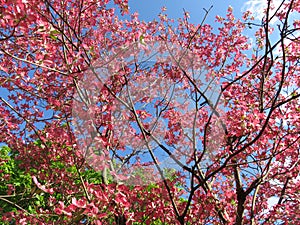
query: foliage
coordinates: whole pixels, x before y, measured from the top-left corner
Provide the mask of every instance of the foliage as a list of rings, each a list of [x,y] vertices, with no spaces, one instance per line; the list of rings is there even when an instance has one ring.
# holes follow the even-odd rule
[[[0,188],[1,206],[1,215],[10,212],[15,212],[19,209],[11,203],[17,202],[20,207],[32,210],[32,206],[31,202],[26,199],[30,195],[31,187],[31,178],[29,174],[20,169],[18,160],[14,160],[14,155],[8,147],[4,146],[0,150],[1,159],[0,168],[1,173],[0,178],[1,184]],[[4,200],[7,199],[7,201]]]

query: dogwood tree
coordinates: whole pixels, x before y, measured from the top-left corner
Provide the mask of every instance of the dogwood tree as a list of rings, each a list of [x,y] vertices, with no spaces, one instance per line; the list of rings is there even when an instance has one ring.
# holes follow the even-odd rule
[[[204,21],[210,9],[204,9],[203,20],[197,24],[189,23],[189,13],[184,11],[182,18],[175,21],[167,16],[164,8],[155,20],[149,22],[141,21],[136,13],[130,12],[127,1],[82,0],[66,1],[8,1],[0,0],[0,51],[1,91],[0,104],[1,117],[0,124],[1,149],[0,168],[0,207],[2,224],[241,224],[295,224],[300,221],[299,162],[300,125],[299,58],[300,0],[283,1],[275,6],[272,0],[267,1],[263,19],[258,24],[253,18],[250,11],[246,11],[240,19],[235,18],[233,10],[230,6],[225,17],[216,16],[216,30]],[[250,30],[255,32],[252,43],[245,33]]]

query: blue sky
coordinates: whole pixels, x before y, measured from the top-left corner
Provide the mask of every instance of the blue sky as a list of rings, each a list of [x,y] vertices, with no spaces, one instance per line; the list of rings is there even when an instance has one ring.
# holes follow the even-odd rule
[[[130,12],[135,12],[136,10],[139,14],[141,19],[148,21],[156,18],[160,11],[162,6],[166,6],[169,17],[175,19],[181,17],[183,13],[183,9],[189,12],[191,17],[190,21],[194,23],[200,23],[204,16],[205,12],[203,8],[209,9],[212,4],[213,6],[207,18],[207,23],[213,25],[216,15],[225,15],[228,7],[230,4],[234,9],[235,14],[236,12],[236,16],[241,16],[241,9],[246,1],[222,0],[210,0],[206,1],[196,0],[153,0],[149,1],[137,0],[129,0]]]
[[[167,11],[165,12],[169,18],[175,19],[175,20],[183,16],[183,9],[188,12],[189,12],[190,16],[189,22],[196,24],[200,24],[205,16],[205,12],[204,7],[207,11],[211,6],[213,6],[208,15],[206,19],[205,23],[210,25],[216,30],[219,24],[215,20],[216,16],[219,15],[225,17],[228,8],[230,5],[233,9],[233,13],[236,18],[241,18],[243,12],[249,10],[257,21],[259,23],[264,15],[263,11],[267,4],[266,1],[260,0],[239,0],[241,1],[233,0],[209,0],[205,1],[197,0],[129,0],[130,13],[137,12],[139,13],[139,17],[141,20],[150,21],[154,19],[157,19],[157,15],[161,12],[161,8],[166,5]],[[248,29],[244,31],[244,35],[248,36],[250,43],[254,41],[254,29]],[[281,2],[281,0],[273,0],[275,6],[278,6]]]

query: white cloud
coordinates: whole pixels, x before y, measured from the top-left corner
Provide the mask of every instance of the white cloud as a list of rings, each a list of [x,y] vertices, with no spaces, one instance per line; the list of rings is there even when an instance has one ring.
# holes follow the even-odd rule
[[[278,204],[279,198],[278,196],[273,196],[269,198],[268,199],[268,210],[264,211],[267,212],[271,209]],[[282,182],[276,179],[272,179],[271,181],[270,179],[270,184],[274,187],[281,189],[284,187],[284,182]],[[299,160],[295,163],[293,165],[291,157],[287,157],[285,160],[284,165],[284,167],[288,168],[292,168],[296,166]],[[300,182],[300,174],[295,177],[290,179],[289,182],[290,183],[291,183],[297,187],[299,182]],[[284,196],[283,197],[284,199]]]
[[[268,201],[268,210],[267,211],[271,209],[275,206],[276,206],[277,202],[278,204],[279,198],[279,197],[274,196],[269,198],[268,199],[267,203]]]
[[[246,11],[250,11],[256,20],[261,20],[265,15],[264,11],[267,7],[267,1],[259,0],[249,0],[245,2],[241,10],[242,10],[242,12]],[[282,0],[273,0],[272,3],[274,7],[273,10],[270,11],[270,15],[274,15],[273,14],[280,5],[282,2]],[[273,21],[272,19],[272,23],[276,22],[275,17]]]

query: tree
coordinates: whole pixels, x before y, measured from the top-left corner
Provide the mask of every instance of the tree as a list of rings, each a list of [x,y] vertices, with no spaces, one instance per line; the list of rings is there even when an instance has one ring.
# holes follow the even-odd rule
[[[148,22],[140,21],[136,13],[130,15],[127,1],[82,1],[1,1],[0,16],[1,85],[0,110],[1,169],[0,204],[2,224],[240,224],[296,224],[300,219],[299,165],[300,136],[299,71],[299,36],[300,22],[295,15],[300,14],[300,0],[283,1],[276,8],[272,1],[267,1],[265,15],[260,24],[256,24],[249,12],[245,12],[241,20],[234,17],[232,8],[228,8],[226,18],[217,17],[218,31],[205,23],[206,10],[201,24],[191,24],[187,12],[175,23],[166,16],[164,7],[155,21]],[[255,28],[255,42],[252,46],[243,32]]]

